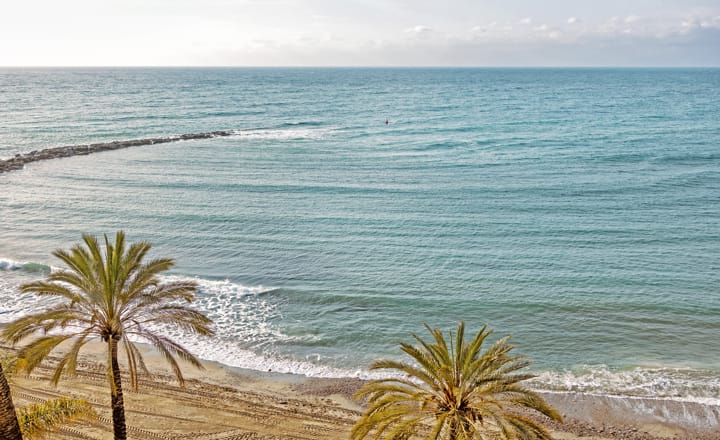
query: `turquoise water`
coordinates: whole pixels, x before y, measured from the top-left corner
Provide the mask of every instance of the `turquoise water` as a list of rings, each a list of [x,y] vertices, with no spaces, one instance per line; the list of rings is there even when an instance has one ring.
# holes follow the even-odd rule
[[[235,136],[134,148],[31,164],[23,170],[0,175],[0,323],[43,306],[36,299],[20,297],[14,289],[57,263],[49,253],[77,242],[83,232],[102,235],[123,228],[132,240],[149,239],[158,254],[178,259],[171,276],[197,278],[202,285],[198,305],[216,320],[218,336],[213,342],[170,331],[201,356],[235,366],[322,376],[367,376],[366,366],[377,357],[398,357],[398,343],[423,330],[422,323],[450,329],[462,318],[474,330],[487,321],[500,335],[511,334],[520,351],[533,359],[537,388],[720,402],[720,70],[502,69],[17,69],[0,71],[0,158],[52,146],[233,129]]]

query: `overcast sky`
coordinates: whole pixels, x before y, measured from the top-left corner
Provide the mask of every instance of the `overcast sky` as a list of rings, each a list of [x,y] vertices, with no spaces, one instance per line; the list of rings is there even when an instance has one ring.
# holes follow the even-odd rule
[[[0,65],[9,66],[186,66],[201,65],[224,66],[720,66],[720,0],[288,0],[0,0]]]

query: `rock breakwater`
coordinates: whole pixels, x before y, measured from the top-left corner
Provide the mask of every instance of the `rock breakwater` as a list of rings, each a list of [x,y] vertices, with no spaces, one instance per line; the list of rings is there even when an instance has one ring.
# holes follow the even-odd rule
[[[14,157],[6,160],[0,160],[0,173],[22,169],[27,163],[82,155],[86,155],[98,152],[114,150],[132,147],[158,144],[174,142],[185,140],[207,139],[217,137],[226,137],[235,134],[233,131],[214,131],[203,133],[195,133],[172,136],[153,138],[149,138],[78,145],[64,146],[32,151],[28,153],[15,155]]]

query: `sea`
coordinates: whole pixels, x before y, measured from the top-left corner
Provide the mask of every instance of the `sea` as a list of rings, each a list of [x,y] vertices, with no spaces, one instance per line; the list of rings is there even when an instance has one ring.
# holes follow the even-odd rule
[[[487,323],[497,338],[511,334],[515,352],[530,358],[533,389],[720,404],[720,69],[179,68],[1,68],[0,73],[0,159],[52,147],[228,130],[232,136],[151,145],[28,164],[24,169],[0,174],[0,324],[48,306],[48,299],[19,294],[18,285],[41,278],[61,264],[51,253],[80,242],[83,232],[100,237],[124,229],[129,241],[150,240],[155,257],[173,257],[177,263],[165,279],[195,279],[200,285],[195,306],[214,320],[217,336],[207,340],[171,327],[163,330],[200,357],[235,367],[319,377],[378,377],[368,366],[376,359],[403,359],[398,344],[429,335],[424,325],[451,332],[462,319],[471,334]]]

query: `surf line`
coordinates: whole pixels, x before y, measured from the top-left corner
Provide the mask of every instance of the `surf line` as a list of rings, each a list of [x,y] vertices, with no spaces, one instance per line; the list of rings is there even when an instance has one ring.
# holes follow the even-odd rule
[[[231,136],[237,133],[233,131],[215,131],[211,132],[186,134],[181,135],[110,142],[65,146],[32,151],[25,154],[17,154],[12,158],[5,160],[0,160],[0,173],[23,169],[27,163],[75,156],[132,147],[158,144],[174,142],[185,140],[207,139],[210,138]]]

